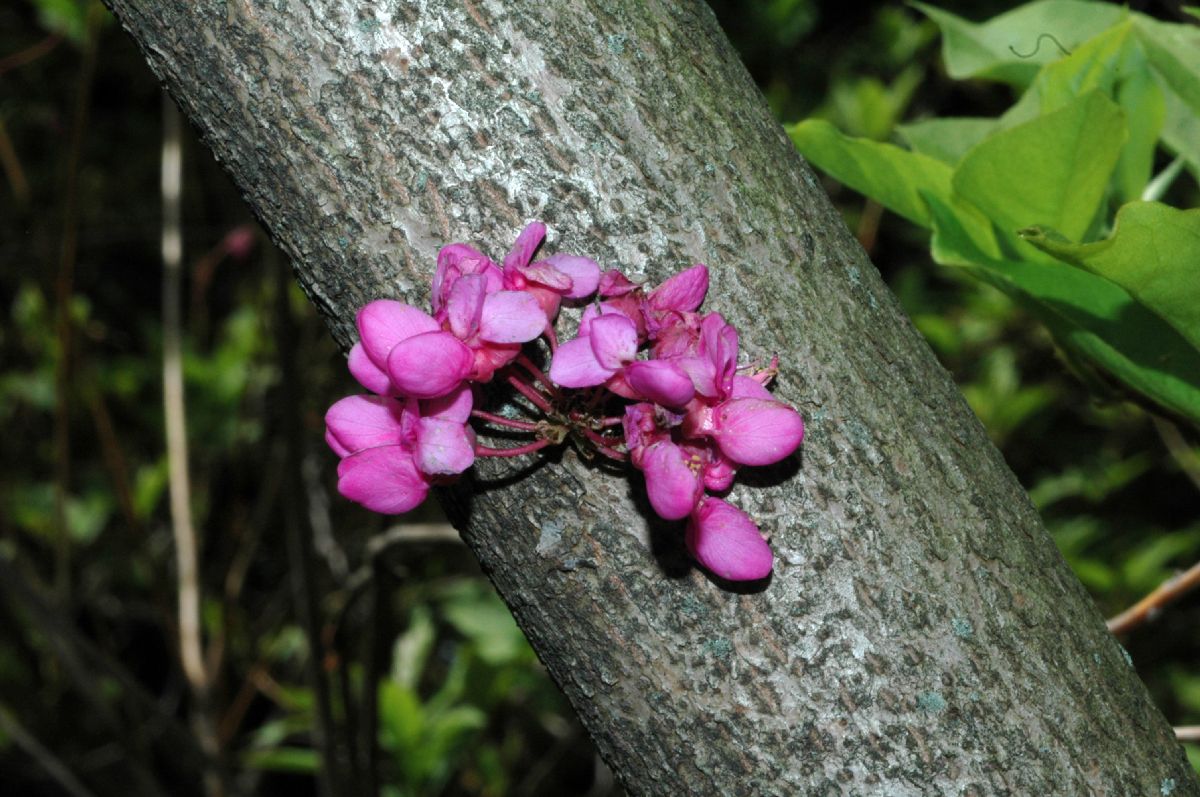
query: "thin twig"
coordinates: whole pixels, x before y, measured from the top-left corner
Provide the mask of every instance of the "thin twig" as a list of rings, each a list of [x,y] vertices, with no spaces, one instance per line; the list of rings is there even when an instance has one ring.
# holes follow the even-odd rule
[[[1200,726],[1179,726],[1174,728],[1176,739],[1181,742],[1200,742]]]
[[[0,119],[0,166],[4,171],[18,205],[23,207],[28,203],[30,195],[30,188],[18,155],[1,117]]]
[[[1151,418],[1157,433],[1176,463],[1191,482],[1200,490],[1200,457],[1192,446],[1190,446],[1176,425],[1152,413]]]
[[[129,470],[121,443],[102,393],[99,389],[88,390],[87,401],[99,441],[103,459],[113,485],[113,489],[123,516],[131,534],[135,539],[141,540],[141,524],[135,508]]]
[[[18,746],[38,762],[42,769],[72,797],[95,797],[94,793],[85,787],[63,762],[33,736],[5,706],[0,705],[0,730]]]
[[[77,631],[72,621],[65,619],[47,595],[47,590],[0,553],[0,591],[27,614],[31,623],[50,644],[57,662],[70,678],[78,694],[89,704],[91,714],[104,723],[124,751],[135,794],[163,794],[147,764],[149,752],[141,731],[146,730],[145,736],[154,737],[156,729],[179,756],[200,760],[194,738],[178,725],[173,717],[164,714],[162,707],[121,664],[113,660]],[[123,692],[144,715],[135,719],[132,733],[110,705],[101,684],[102,675],[121,685]]]
[[[871,256],[876,243],[882,215],[884,209],[882,205],[873,199],[867,199],[864,204],[856,233],[856,237],[865,252]]]
[[[62,40],[62,35],[55,33],[47,36],[31,46],[0,59],[0,76],[11,70],[24,66],[51,52]]]
[[[309,653],[306,663],[306,670],[315,705],[312,734],[323,763],[317,773],[320,794],[335,797],[343,793],[334,731],[329,688],[323,667],[325,647],[320,636],[320,621],[314,584],[310,545],[311,529],[305,527],[306,513],[300,511],[303,500],[302,449],[302,424],[297,403],[285,401],[282,421],[286,469],[283,502],[287,552],[290,565],[290,577],[296,617],[307,638]],[[276,336],[281,377],[280,387],[284,396],[300,395],[297,359],[293,344],[296,337],[289,302],[290,276],[287,269],[270,256],[276,277]]]
[[[359,748],[364,759],[362,769],[365,797],[380,797],[380,780],[379,776],[380,752],[378,740],[378,684],[382,674],[381,661],[384,644],[383,636],[388,626],[387,610],[389,578],[379,556],[370,559],[371,573],[371,599],[367,629],[367,636],[363,657],[363,678],[360,719],[360,735]]]
[[[205,792],[211,797],[220,797],[223,793],[217,760],[219,755],[219,740],[211,709],[211,679],[204,653],[202,634],[199,544],[191,510],[191,494],[182,357],[182,230],[181,207],[182,179],[182,124],[179,112],[164,94],[162,100],[163,136],[161,174],[161,191],[163,210],[161,253],[163,264],[163,388],[171,525],[176,556],[178,605],[177,614],[181,664],[194,700],[193,723],[198,738],[209,760],[204,771]]]
[[[1200,585],[1200,562],[1169,579],[1133,606],[1108,621],[1108,629],[1115,635],[1125,634],[1144,622],[1154,619],[1165,606],[1177,600],[1193,589]]]
[[[56,533],[55,590],[60,600],[65,601],[69,591],[71,548],[66,509],[70,486],[70,408],[70,395],[72,379],[72,331],[71,311],[75,265],[78,256],[79,174],[84,139],[89,120],[90,98],[97,60],[99,12],[98,6],[92,5],[87,16],[83,52],[77,84],[70,141],[65,162],[66,176],[64,188],[63,213],[60,256],[55,284],[55,325],[58,348],[55,378],[54,448],[55,452],[54,509]]]

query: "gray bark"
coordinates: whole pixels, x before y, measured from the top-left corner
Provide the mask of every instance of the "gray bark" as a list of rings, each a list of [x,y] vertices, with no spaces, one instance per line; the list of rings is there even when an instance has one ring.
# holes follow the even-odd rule
[[[526,219],[543,219],[553,229],[552,249],[584,254],[653,282],[695,261],[714,270],[706,310],[719,311],[741,328],[745,358],[779,353],[784,364],[776,393],[800,409],[809,426],[801,457],[765,476],[746,471],[731,497],[770,534],[778,565],[765,588],[740,593],[718,585],[688,564],[680,526],[652,520],[638,479],[581,461],[572,451],[515,479],[520,462],[482,467],[446,500],[450,514],[623,783],[633,794],[1200,794],[1179,745],[1000,456],[794,151],[706,7],[695,0],[419,1],[415,2],[107,0],[295,266],[300,280],[343,346],[352,342],[355,308],[383,295],[424,306],[437,247],[462,240],[501,256]]]

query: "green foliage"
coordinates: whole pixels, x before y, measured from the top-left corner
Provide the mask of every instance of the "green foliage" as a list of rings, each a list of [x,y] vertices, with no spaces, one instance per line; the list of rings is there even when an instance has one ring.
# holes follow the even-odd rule
[[[501,742],[481,738],[491,715],[501,710],[513,716],[538,705],[524,705],[530,690],[540,689],[543,681],[537,670],[536,659],[510,613],[491,588],[478,580],[455,578],[430,588],[416,587],[406,629],[397,636],[392,646],[390,672],[378,682],[378,745],[385,756],[384,771],[387,793],[402,797],[442,794],[455,773],[466,771],[487,786],[483,793],[503,794],[513,759],[526,751]],[[249,768],[282,772],[315,772],[321,761],[311,749],[296,745],[312,725],[314,702],[309,689],[282,689],[277,697],[283,716],[261,727],[241,760]],[[285,655],[292,646],[281,639],[271,644],[277,655]],[[303,636],[295,629],[287,636],[303,645]],[[360,668],[353,677],[360,682],[364,675]]]
[[[1168,323],[1195,347],[1200,349],[1200,268],[1195,260],[1200,250],[1200,210],[1180,211],[1158,203],[1134,202],[1122,207],[1117,215],[1113,232],[1108,239],[1089,244],[1075,244],[1062,239],[1052,230],[1035,227],[1019,232],[1023,239],[1061,260],[1101,276],[1123,288],[1134,299]]]
[[[1041,0],[978,26],[923,4],[917,6],[941,26],[948,71],[955,76],[1003,80],[1027,89],[1009,112],[995,119],[940,119],[903,127],[899,133],[912,149],[842,135],[821,120],[802,121],[789,130],[799,149],[818,167],[913,222],[932,230],[932,254],[940,264],[958,266],[1004,291],[1047,326],[1076,369],[1104,395],[1110,383],[1200,427],[1200,317],[1196,286],[1200,284],[1200,237],[1196,232],[1198,215],[1135,199],[1146,189],[1156,148],[1164,143],[1165,92],[1174,92],[1189,108],[1200,87],[1195,31],[1159,22],[1109,6],[1065,0]],[[1038,52],[1031,58],[1013,52],[1013,42],[1035,40],[1048,34],[1075,50],[1068,55]],[[1115,223],[1109,214],[1110,203],[1127,200]],[[1124,222],[1108,241],[1094,239]],[[1191,59],[1183,53],[1194,42]]]
[[[910,3],[937,23],[942,32],[943,56],[948,73],[956,79],[981,78],[1003,81],[1019,87],[1026,87],[1041,65],[1054,61],[1061,55],[1060,46],[1069,51],[1117,22],[1125,12],[1121,7],[1082,0],[1042,0],[1026,4],[982,24],[974,24],[931,5],[916,2]],[[1043,42],[1041,36],[1053,36],[1058,45]]]

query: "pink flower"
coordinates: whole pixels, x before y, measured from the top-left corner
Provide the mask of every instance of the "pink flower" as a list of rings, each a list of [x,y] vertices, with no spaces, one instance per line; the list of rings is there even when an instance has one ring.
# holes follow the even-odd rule
[[[608,380],[636,357],[639,342],[636,325],[628,316],[605,307],[590,306],[585,310],[577,337],[559,346],[552,359],[549,376],[555,383],[564,387],[579,388],[600,385]]]
[[[697,454],[666,440],[661,440],[646,448],[641,458],[648,498],[656,513],[665,520],[679,520],[691,514],[702,494],[703,487],[700,475],[701,458]]]
[[[591,259],[563,253],[556,254],[542,261],[532,262],[533,255],[544,239],[547,228],[539,222],[532,222],[524,228],[504,262],[503,271],[505,288],[526,291],[535,297],[542,309],[548,323],[557,315],[562,298],[577,299],[585,298],[596,291],[600,278],[599,265]]]
[[[789,456],[802,441],[804,426],[799,414],[764,388],[778,369],[778,362],[738,374],[738,332],[719,315],[698,313],[709,286],[708,268],[696,263],[648,292],[615,269],[603,273],[593,260],[560,253],[535,261],[546,234],[546,226],[534,221],[523,229],[501,265],[464,243],[440,249],[432,289],[432,315],[400,302],[379,299],[363,307],[356,318],[360,339],[350,352],[350,371],[374,396],[354,396],[333,404],[326,416],[326,440],[339,457],[338,490],[344,496],[380,513],[404,513],[424,501],[430,485],[454,479],[480,456],[524,456],[570,436],[591,442],[598,452],[612,459],[625,459],[642,472],[650,505],[662,519],[687,520],[686,545],[699,564],[717,575],[734,581],[766,578],[773,566],[770,548],[749,516],[714,495],[729,491],[739,466],[771,464]],[[509,376],[515,387],[546,416],[544,421],[520,421],[481,411],[473,414],[486,423],[537,435],[532,442],[499,450],[477,445],[470,426],[473,398],[468,382],[483,382],[519,356],[523,344],[546,333],[552,354],[548,378],[529,360]],[[558,345],[551,326],[563,300],[583,298],[597,291],[604,301],[584,309],[576,338]],[[632,400],[622,418],[606,417],[604,392],[577,399],[560,388],[604,388],[610,395]],[[621,421],[625,452],[610,428]]]
[[[473,402],[470,389],[463,385],[447,396],[425,402],[410,398],[404,401],[382,396],[352,396],[336,402],[326,413],[326,441],[341,459],[338,468],[338,489],[340,494],[376,512],[398,514],[412,510],[425,499],[431,483],[440,478],[457,475],[471,466],[474,460],[474,433],[466,424]]]
[[[418,309],[394,300],[376,300],[363,307],[355,318],[361,339],[351,350],[349,357],[349,370],[364,387],[382,395],[402,395],[417,398],[432,398],[450,393],[470,374],[474,359],[472,351],[452,334],[441,329],[437,321]]]
[[[693,557],[714,574],[730,580],[745,581],[765,578],[771,572],[773,558],[771,550],[752,520],[739,509],[719,499],[706,497],[691,514],[686,533],[686,544]]]

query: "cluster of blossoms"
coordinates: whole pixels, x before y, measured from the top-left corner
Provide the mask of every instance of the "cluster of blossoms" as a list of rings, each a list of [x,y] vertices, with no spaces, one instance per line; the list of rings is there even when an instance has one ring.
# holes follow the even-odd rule
[[[603,273],[591,259],[564,254],[533,260],[546,234],[543,224],[528,224],[501,266],[468,245],[454,244],[440,250],[432,288],[432,314],[393,300],[375,300],[361,309],[356,319],[360,340],[349,353],[349,371],[374,395],[349,397],[336,402],[326,414],[326,440],[339,457],[338,488],[342,495],[380,513],[402,513],[423,502],[431,485],[451,481],[472,465],[476,456],[521,456],[570,439],[587,451],[630,463],[643,473],[651,507],[665,520],[687,520],[686,545],[694,557],[711,572],[734,581],[767,577],[773,564],[770,548],[749,516],[717,496],[730,490],[738,466],[774,464],[792,454],[801,442],[804,424],[795,409],[775,399],[765,386],[777,371],[777,362],[738,367],[738,331],[717,313],[698,313],[708,289],[707,267],[696,264],[648,292],[615,269]],[[518,420],[477,409],[475,385],[502,377],[541,414],[538,419]],[[470,419],[534,436],[527,445],[497,449],[478,444]],[[559,345],[553,323],[563,301],[594,298],[584,309],[576,337]],[[523,345],[544,336],[551,353],[547,375],[523,352]],[[626,401],[621,415],[613,412],[615,402]]]

